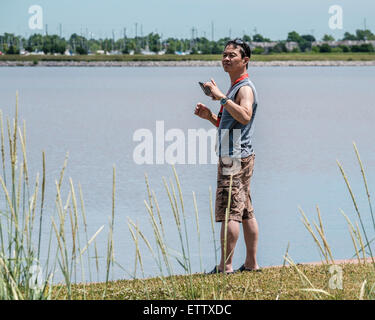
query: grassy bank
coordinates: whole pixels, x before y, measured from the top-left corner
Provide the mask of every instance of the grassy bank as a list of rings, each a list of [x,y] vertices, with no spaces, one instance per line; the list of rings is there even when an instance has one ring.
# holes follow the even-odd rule
[[[201,232],[212,232],[213,252],[217,252],[212,191],[209,187],[209,207],[203,210],[210,213],[211,227],[200,228],[200,221],[195,194],[193,191],[196,233],[189,233],[187,227],[188,219],[180,180],[173,165],[173,179],[162,178],[165,191],[162,201],[169,202],[171,211],[161,212],[156,195],[145,174],[146,191],[144,203],[153,232],[144,232],[144,221],[139,225],[128,218],[127,223],[135,247],[128,249],[129,259],[134,260],[134,273],[129,272],[116,261],[114,240],[116,197],[116,166],[112,172],[112,205],[107,211],[111,214],[107,228],[104,224],[96,232],[88,233],[83,193],[80,185],[64,178],[67,161],[66,157],[58,179],[55,180],[56,189],[46,189],[46,155],[42,152],[42,172],[36,174],[35,180],[30,176],[26,150],[26,123],[18,121],[18,97],[17,93],[15,115],[12,120],[7,117],[5,123],[0,109],[0,142],[2,169],[0,176],[0,195],[2,199],[0,211],[0,300],[37,299],[375,299],[375,263],[342,265],[340,271],[332,272],[331,265],[335,263],[334,256],[328,242],[320,212],[317,206],[317,222],[310,222],[300,207],[303,224],[314,240],[324,265],[296,265],[286,250],[283,267],[265,268],[262,273],[246,273],[230,275],[205,275],[192,273],[191,242],[192,238],[198,239],[198,243],[201,271],[203,266],[200,238]],[[343,216],[347,222],[356,259],[361,263],[361,258],[374,257],[372,239],[364,226],[363,215],[360,211],[348,178],[341,163],[337,162],[353,203],[357,216],[353,221],[341,210]],[[358,150],[353,144],[361,171],[369,206],[373,230],[375,230],[375,219],[364,169]],[[145,279],[144,256],[152,257],[160,273],[152,279]],[[123,277],[141,272],[141,279],[115,281],[111,276],[115,267],[124,270]],[[232,177],[229,184],[223,247],[226,248],[228,220],[232,186]],[[166,223],[176,226],[177,235],[172,246],[167,242]],[[106,247],[98,253],[96,243],[97,237],[104,229],[107,233]],[[46,194],[55,196],[55,210],[46,210],[44,202]],[[99,268],[105,276],[105,282],[93,283],[99,274]],[[342,289],[331,286],[340,284],[337,273],[342,275]],[[54,280],[56,275],[60,276],[59,285]],[[49,244],[44,249],[42,243]],[[224,257],[228,255],[224,248]]]
[[[273,300],[332,299],[374,299],[374,294],[367,290],[361,290],[363,283],[374,284],[375,276],[373,264],[351,264],[340,265],[343,273],[342,289],[338,288],[332,289],[328,287],[333,274],[329,272],[329,265],[300,265],[293,267],[274,267],[263,269],[263,272],[250,273],[248,272],[231,275],[205,275],[197,274],[192,277],[194,294],[196,299]],[[170,299],[191,299],[190,289],[187,285],[186,276],[172,276],[164,279],[156,278],[141,280],[127,280],[113,281],[108,284],[106,299],[117,300],[132,299],[155,299],[159,300]],[[74,285],[72,289],[72,299],[103,299],[104,283],[85,285]],[[52,295],[53,299],[64,299],[68,296],[65,288],[55,287]],[[311,284],[301,277],[300,272],[304,274]],[[174,291],[169,290],[173,285]]]
[[[173,55],[92,55],[63,56],[43,55],[31,55],[27,56],[15,55],[0,55],[0,61],[85,61],[89,62],[102,61],[221,61],[221,55],[187,55],[183,56]],[[252,61],[323,61],[371,61],[375,60],[375,53],[283,53],[279,54],[259,55],[252,55]]]

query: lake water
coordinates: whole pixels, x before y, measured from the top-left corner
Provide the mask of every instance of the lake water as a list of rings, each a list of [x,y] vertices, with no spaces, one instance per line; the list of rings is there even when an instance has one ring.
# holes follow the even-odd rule
[[[166,228],[168,247],[180,252],[179,241],[171,208],[161,177],[173,178],[172,167],[168,164],[139,165],[134,162],[133,151],[139,143],[133,140],[134,131],[144,128],[156,133],[156,121],[163,121],[165,132],[171,129],[180,129],[186,137],[189,129],[212,129],[213,125],[193,115],[195,104],[201,101],[217,113],[220,106],[203,95],[197,83],[213,77],[225,93],[229,84],[228,78],[221,68],[211,67],[183,68],[178,67],[128,68],[84,68],[64,67],[4,68],[0,70],[0,107],[5,117],[14,117],[16,89],[19,91],[19,119],[26,121],[28,161],[32,178],[42,171],[42,150],[46,152],[47,191],[46,206],[51,216],[56,214],[54,208],[55,184],[68,151],[69,157],[62,197],[67,198],[68,178],[72,178],[78,195],[78,182],[82,186],[90,238],[101,225],[106,226],[97,239],[101,266],[98,279],[104,280],[107,236],[112,203],[112,167],[116,166],[116,195],[114,241],[116,261],[130,273],[134,270],[135,246],[128,229],[127,217],[137,222],[145,235],[154,244],[153,232],[144,203],[147,196],[144,174],[148,174],[151,188],[155,191]],[[327,238],[336,259],[352,257],[354,250],[345,220],[340,212],[341,208],[354,222],[358,218],[335,159],[341,162],[349,178],[371,239],[374,234],[361,174],[351,142],[356,142],[366,170],[370,192],[375,190],[375,147],[373,140],[375,113],[375,67],[249,67],[249,75],[257,88],[260,101],[255,121],[254,147],[256,155],[254,175],[251,183],[253,203],[260,230],[258,252],[259,265],[266,266],[282,264],[286,246],[290,243],[289,253],[296,263],[320,260],[317,247],[302,223],[298,207],[302,207],[309,219],[317,222],[316,205],[320,208]],[[182,185],[193,273],[200,271],[200,258],[192,191],[196,194],[199,214],[202,269],[211,269],[216,263],[209,215],[209,186],[215,193],[216,183],[216,164],[177,164],[176,169]],[[146,277],[159,274],[155,261],[145,246],[140,242]],[[245,257],[245,247],[241,233],[234,257],[234,268],[240,267]],[[112,275],[116,280],[130,276],[121,269],[116,266]],[[46,227],[43,233],[43,251],[47,250],[49,231]],[[183,273],[182,268],[174,262],[174,273]],[[219,224],[216,224],[216,241],[219,235]]]

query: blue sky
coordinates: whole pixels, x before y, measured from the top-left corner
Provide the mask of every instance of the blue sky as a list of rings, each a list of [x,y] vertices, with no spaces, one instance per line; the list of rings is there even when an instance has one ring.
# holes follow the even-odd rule
[[[142,30],[144,35],[156,31],[163,34],[163,38],[170,37],[191,38],[191,28],[196,27],[199,36],[205,36],[211,40],[211,24],[214,23],[214,39],[226,36],[241,36],[245,33],[253,35],[255,30],[267,37],[276,40],[285,39],[288,32],[294,30],[302,34],[313,34],[319,39],[326,33],[331,34],[337,38],[342,36],[345,31],[353,32],[357,29],[363,28],[365,18],[367,27],[375,33],[375,0],[369,0],[271,0],[253,1],[245,0],[241,1],[225,0],[134,0],[108,0],[104,1],[96,0],[0,0],[0,33],[9,32],[28,36],[36,31],[29,29],[29,16],[28,10],[31,5],[40,5],[43,9],[43,25],[48,24],[48,34],[59,34],[59,25],[62,24],[63,36],[67,37],[74,32],[85,35],[87,31],[93,34],[94,38],[105,37],[112,37],[112,29],[116,39],[121,37],[125,27],[128,36],[134,37],[136,22],[139,36]],[[329,16],[328,10],[331,5],[340,5],[343,10],[343,30],[331,30],[328,25]],[[45,28],[37,32],[44,33]]]

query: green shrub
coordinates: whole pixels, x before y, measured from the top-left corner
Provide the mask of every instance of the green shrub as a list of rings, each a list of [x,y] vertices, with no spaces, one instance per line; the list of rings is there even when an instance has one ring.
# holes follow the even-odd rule
[[[368,43],[369,44],[356,45],[352,46],[351,49],[352,52],[374,52],[374,48],[372,44]]]
[[[342,52],[347,53],[345,52],[350,52],[350,50],[349,46],[343,45],[341,45],[338,47],[342,49]]]
[[[255,49],[254,47],[253,54],[263,54],[265,52],[264,48],[260,47],[256,47]]]
[[[319,46],[319,51],[322,53],[328,53],[332,52],[332,48],[327,44],[322,44],[324,45]]]
[[[336,53],[342,53],[343,52],[342,48],[338,47],[335,47],[331,49],[331,52]]]

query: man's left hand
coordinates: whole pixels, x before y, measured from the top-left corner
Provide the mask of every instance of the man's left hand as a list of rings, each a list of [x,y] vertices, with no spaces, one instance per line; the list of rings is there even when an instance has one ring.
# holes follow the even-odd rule
[[[211,96],[213,100],[219,100],[225,97],[225,96],[220,90],[214,80],[214,79],[211,78],[211,81],[209,82],[204,83],[204,86],[209,88],[211,91]]]

